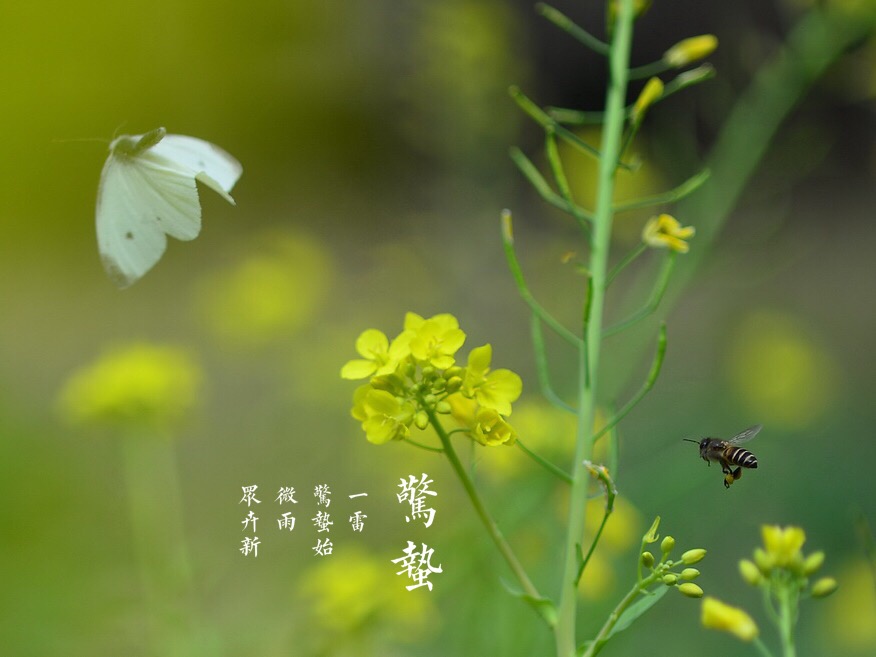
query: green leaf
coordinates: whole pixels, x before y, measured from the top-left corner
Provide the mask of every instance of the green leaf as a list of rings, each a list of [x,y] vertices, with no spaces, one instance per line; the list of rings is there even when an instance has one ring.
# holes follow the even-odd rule
[[[672,587],[663,585],[652,592],[646,592],[644,597],[628,607],[621,615],[615,625],[605,639],[606,642],[619,632],[624,630],[661,599]]]

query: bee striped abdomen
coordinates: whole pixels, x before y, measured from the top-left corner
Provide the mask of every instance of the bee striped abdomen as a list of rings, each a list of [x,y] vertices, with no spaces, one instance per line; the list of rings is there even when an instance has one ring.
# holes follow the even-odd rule
[[[729,461],[736,465],[747,468],[757,468],[757,460],[753,453],[743,448],[735,447],[729,455]]]

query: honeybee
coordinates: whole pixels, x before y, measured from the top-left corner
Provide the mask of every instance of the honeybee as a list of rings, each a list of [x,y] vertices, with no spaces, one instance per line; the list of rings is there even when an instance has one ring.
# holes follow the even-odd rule
[[[700,440],[682,439],[686,441],[698,443],[700,455],[710,466],[710,461],[716,461],[720,463],[725,474],[724,481],[725,488],[729,488],[731,484],[742,477],[742,468],[758,468],[757,460],[753,453],[737,445],[755,437],[762,428],[762,425],[756,425],[749,428],[727,440],[706,437]],[[737,466],[734,470],[733,465]]]

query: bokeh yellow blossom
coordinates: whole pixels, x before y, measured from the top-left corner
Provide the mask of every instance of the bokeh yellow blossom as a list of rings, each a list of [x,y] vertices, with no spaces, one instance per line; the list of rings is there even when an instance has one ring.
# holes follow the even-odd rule
[[[647,245],[657,248],[666,248],[679,253],[686,253],[690,250],[686,241],[695,236],[695,230],[693,226],[682,227],[679,221],[667,214],[661,214],[648,220],[642,232],[642,239]]]
[[[747,315],[736,328],[730,341],[726,356],[726,365],[729,382],[735,394],[761,422],[791,430],[808,427],[830,410],[839,396],[840,375],[836,363],[826,350],[812,339],[796,319],[791,316],[769,310],[763,310]]]
[[[311,611],[313,619],[323,630],[355,636],[371,631],[391,632],[396,640],[416,640],[424,638],[435,627],[438,616],[429,596],[412,595],[396,582],[390,558],[379,559],[352,545],[320,561],[302,576],[298,590],[299,594]]]
[[[260,346],[278,340],[284,340],[316,317],[316,311],[328,295],[332,274],[331,260],[326,250],[318,240],[304,236],[272,231],[257,238],[258,252],[221,271],[203,283],[200,295],[200,305],[208,327],[223,344],[246,347]]]
[[[196,403],[200,393],[202,377],[201,370],[187,351],[177,347],[144,343],[136,343],[110,348],[93,363],[74,373],[64,386],[59,399],[62,412],[73,422],[103,424],[119,427],[135,428],[140,427],[165,428],[180,420]]]
[[[758,636],[759,630],[754,620],[743,610],[726,604],[712,597],[703,598],[701,614],[701,622],[704,627],[730,633],[744,641],[751,641]]]
[[[837,578],[842,584],[843,588],[840,595],[836,595],[823,602],[829,607],[824,622],[829,648],[822,649],[821,654],[864,655],[876,655],[876,590],[873,579],[872,565],[863,558],[859,558],[845,564]]]

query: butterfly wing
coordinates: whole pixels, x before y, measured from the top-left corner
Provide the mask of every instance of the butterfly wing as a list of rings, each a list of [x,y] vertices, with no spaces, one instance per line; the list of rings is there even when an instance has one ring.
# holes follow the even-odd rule
[[[200,208],[195,181],[188,169],[154,154],[150,150],[133,157],[122,157],[111,153],[102,172],[97,205],[96,222],[99,251],[105,268],[114,282],[120,287],[127,287],[144,275],[160,258],[166,247],[166,233],[180,240],[190,240],[198,235],[200,228]]]
[[[214,144],[193,137],[172,134],[166,136],[149,151],[180,165],[187,167],[192,171],[196,178],[213,189],[231,203],[235,204],[229,193],[242,174],[242,166],[234,157]]]
[[[737,444],[745,442],[754,438],[762,428],[762,425],[755,425],[736,435],[726,441],[732,444]]]

